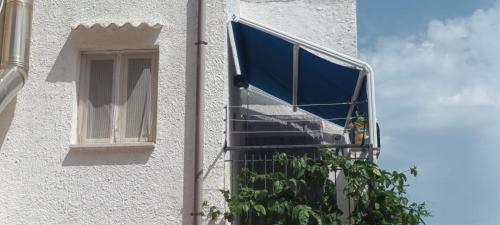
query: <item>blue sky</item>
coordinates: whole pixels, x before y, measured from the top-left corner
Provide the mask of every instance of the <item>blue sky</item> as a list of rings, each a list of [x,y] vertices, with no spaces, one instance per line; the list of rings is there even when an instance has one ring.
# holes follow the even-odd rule
[[[382,128],[383,153],[379,163],[387,169],[404,170],[409,166],[416,165],[420,173],[416,179],[411,179],[410,197],[414,200],[427,202],[434,216],[427,219],[428,225],[499,225],[498,214],[500,210],[500,140],[500,34],[500,0],[358,0],[358,30],[360,57],[371,63],[376,72],[377,112]]]

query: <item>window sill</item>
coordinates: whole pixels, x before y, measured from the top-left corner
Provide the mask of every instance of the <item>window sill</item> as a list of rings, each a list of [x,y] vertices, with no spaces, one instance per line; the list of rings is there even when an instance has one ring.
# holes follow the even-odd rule
[[[69,146],[70,150],[79,151],[91,150],[94,151],[103,151],[124,150],[149,151],[153,151],[155,147],[155,143],[151,142],[145,142],[143,143],[123,143],[109,144],[105,143],[85,144],[73,144]]]

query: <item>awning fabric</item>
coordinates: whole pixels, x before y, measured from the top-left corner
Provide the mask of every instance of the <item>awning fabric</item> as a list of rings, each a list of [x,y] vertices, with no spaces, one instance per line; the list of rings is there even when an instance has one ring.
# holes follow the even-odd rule
[[[285,40],[241,23],[232,22],[238,57],[245,87],[253,86],[292,105],[293,85],[293,44]],[[353,97],[360,70],[340,65],[319,56],[311,51],[301,48],[299,52],[299,75],[297,100],[299,105],[343,103],[350,102]],[[344,118],[348,115],[349,105],[344,105],[299,106],[299,108],[325,119]],[[357,101],[364,103],[358,104],[357,111],[358,115],[367,115],[368,110],[367,105],[366,78]],[[344,126],[345,119],[331,120],[340,126]]]

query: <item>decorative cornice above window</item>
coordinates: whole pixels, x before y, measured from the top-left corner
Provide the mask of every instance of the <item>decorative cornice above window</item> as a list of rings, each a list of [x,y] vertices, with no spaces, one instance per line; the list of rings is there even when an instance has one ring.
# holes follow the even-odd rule
[[[163,25],[158,23],[138,22],[108,22],[83,22],[71,25],[70,35],[65,47],[72,48],[79,51],[111,50],[156,49],[159,45],[156,40],[164,27]]]
[[[111,22],[113,23],[97,23],[92,22],[88,23],[82,23],[71,26],[72,31],[104,31],[108,30],[110,31],[114,31],[121,30],[119,31],[134,30],[161,30],[163,26],[162,24],[156,23],[154,24],[146,22],[133,22],[117,23]]]

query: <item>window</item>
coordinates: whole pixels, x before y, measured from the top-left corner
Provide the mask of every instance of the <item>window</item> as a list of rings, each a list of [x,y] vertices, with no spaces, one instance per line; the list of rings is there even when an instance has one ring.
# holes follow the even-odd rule
[[[97,143],[108,144],[127,143],[154,142],[155,134],[158,58],[157,52],[133,52],[121,51],[119,52],[98,52],[82,54],[81,73],[79,96],[78,124],[78,139],[80,144],[88,144]]]

